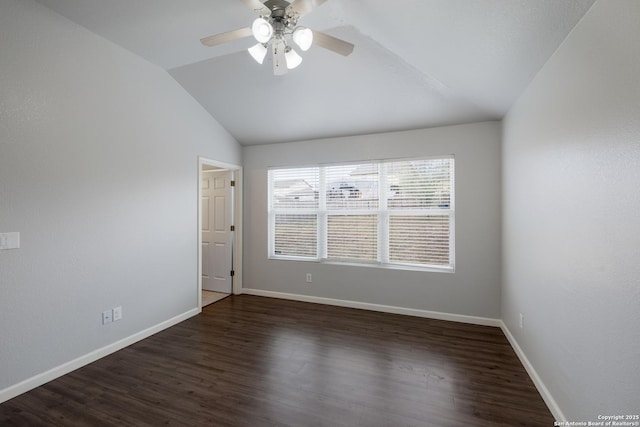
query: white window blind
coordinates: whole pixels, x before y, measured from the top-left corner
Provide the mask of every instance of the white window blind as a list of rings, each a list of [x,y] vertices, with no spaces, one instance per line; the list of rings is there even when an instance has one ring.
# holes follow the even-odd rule
[[[317,258],[318,216],[318,208],[319,168],[296,168],[273,170],[269,172],[270,220],[270,254],[277,256],[288,257]]]
[[[451,206],[453,189],[453,158],[444,158],[418,161],[393,162],[386,164],[389,188],[387,195],[389,246],[389,262],[412,265],[453,266],[451,248],[453,211]]]
[[[339,261],[358,261],[373,262],[377,261],[378,235],[378,208],[379,204],[378,177],[378,164],[367,163],[329,166],[322,168],[323,175],[326,183],[326,251],[323,255],[323,259]]]
[[[432,268],[452,270],[454,265],[454,160],[451,156],[443,158],[372,162],[269,170],[269,257],[274,258]]]

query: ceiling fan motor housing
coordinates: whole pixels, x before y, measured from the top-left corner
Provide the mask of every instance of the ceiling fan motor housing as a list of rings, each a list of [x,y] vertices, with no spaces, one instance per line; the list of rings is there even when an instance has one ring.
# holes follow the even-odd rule
[[[287,0],[269,0],[263,4],[271,10],[271,16],[266,18],[270,20],[277,34],[280,33],[280,34],[286,30],[293,30],[297,23],[299,17],[297,13],[291,9],[287,10],[290,4]]]

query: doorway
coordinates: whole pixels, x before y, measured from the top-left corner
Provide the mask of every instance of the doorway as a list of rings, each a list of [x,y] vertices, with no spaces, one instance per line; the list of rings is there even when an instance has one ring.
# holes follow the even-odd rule
[[[241,286],[241,243],[240,234],[241,204],[240,186],[241,170],[239,166],[225,164],[207,159],[199,158],[199,182],[198,213],[199,217],[198,250],[198,296],[199,306],[203,307],[226,297],[233,293],[239,293]]]

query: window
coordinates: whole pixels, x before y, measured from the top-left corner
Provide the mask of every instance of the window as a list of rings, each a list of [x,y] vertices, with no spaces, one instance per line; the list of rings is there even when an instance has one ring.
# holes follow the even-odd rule
[[[297,168],[273,168],[269,170],[269,256],[273,259],[287,259],[364,264],[398,267],[438,269],[452,271],[454,266],[454,157],[439,158],[342,164]]]

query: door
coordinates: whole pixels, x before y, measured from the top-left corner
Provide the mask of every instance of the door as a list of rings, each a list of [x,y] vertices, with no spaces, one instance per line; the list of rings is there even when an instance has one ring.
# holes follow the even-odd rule
[[[232,236],[231,226],[232,220],[232,172],[227,170],[215,171],[203,171],[201,203],[202,209],[202,289],[207,290],[228,293],[232,293]]]

